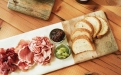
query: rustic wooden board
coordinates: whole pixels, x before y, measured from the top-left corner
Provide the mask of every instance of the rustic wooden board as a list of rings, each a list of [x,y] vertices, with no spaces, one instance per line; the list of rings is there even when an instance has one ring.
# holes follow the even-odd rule
[[[51,13],[52,8],[54,4],[54,1],[56,0],[9,0],[8,3],[8,8],[22,13],[36,17],[40,18],[44,20],[48,20]]]
[[[99,39],[97,39],[94,41],[96,49],[97,50],[92,51],[88,51],[81,53],[74,55],[76,54],[73,54],[75,62],[76,63],[78,63],[86,61],[92,59],[102,56],[109,54],[118,50],[118,47],[114,37],[112,33],[112,31],[109,26],[109,30],[108,34],[107,34],[103,37]],[[107,17],[106,19],[105,13],[101,10],[99,11],[93,12],[86,15],[84,15],[74,18],[73,19],[62,22],[64,29],[67,35],[68,40],[70,47],[72,44],[72,42],[70,36],[71,38],[71,33],[72,33],[74,29],[74,25],[79,21],[82,19],[83,19],[87,16],[98,16],[103,18],[104,19],[108,22]]]

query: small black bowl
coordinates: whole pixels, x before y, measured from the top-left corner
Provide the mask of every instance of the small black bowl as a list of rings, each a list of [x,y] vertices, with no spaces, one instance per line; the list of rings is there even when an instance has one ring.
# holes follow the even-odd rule
[[[60,41],[64,40],[65,36],[65,33],[62,29],[56,28],[52,30],[49,35],[50,39],[55,42],[62,42]]]

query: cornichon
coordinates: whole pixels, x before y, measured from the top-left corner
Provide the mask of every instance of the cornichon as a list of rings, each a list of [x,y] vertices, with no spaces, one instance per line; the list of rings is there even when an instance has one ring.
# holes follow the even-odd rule
[[[58,46],[57,46],[55,50],[55,56],[60,59],[64,59],[70,56],[71,53],[69,47],[63,44],[62,44]]]

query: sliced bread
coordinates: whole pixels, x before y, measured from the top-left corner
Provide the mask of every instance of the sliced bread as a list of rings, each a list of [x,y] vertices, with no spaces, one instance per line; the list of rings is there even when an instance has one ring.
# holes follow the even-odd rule
[[[97,38],[101,38],[103,36],[107,33],[109,28],[108,27],[108,23],[106,22],[107,21],[100,17],[96,17],[100,20],[102,27],[100,31],[97,35]]]
[[[101,29],[101,24],[99,20],[95,17],[85,17],[85,21],[86,20],[92,24],[94,29],[93,39],[94,38],[95,38],[100,31]]]
[[[90,40],[92,40],[92,36],[90,31],[88,29],[82,28],[78,28],[74,30],[71,36],[71,39],[73,42],[74,38],[75,38],[82,35],[87,35]]]
[[[87,51],[92,50],[96,49],[95,48],[94,45],[86,35],[82,36],[80,36],[76,37],[72,43],[72,49],[75,54],[76,54]]]
[[[78,22],[73,26],[76,28],[83,28],[88,29],[91,33],[92,35],[94,31],[93,25],[92,27],[92,24],[85,20],[82,20]]]

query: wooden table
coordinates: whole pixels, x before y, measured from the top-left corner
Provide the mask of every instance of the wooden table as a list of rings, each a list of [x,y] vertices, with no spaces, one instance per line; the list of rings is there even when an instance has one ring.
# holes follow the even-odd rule
[[[99,58],[88,61],[78,64],[65,68],[58,70],[44,75],[84,75],[85,73],[92,72],[96,72],[102,75],[121,75],[121,38],[121,33],[120,35],[121,29],[121,7],[116,6],[112,6],[108,5],[106,1],[104,0],[92,0],[87,4],[86,5],[77,3],[75,0],[56,0],[55,3],[54,7],[49,20],[47,21],[46,21],[36,18],[19,13],[8,9],[7,6],[7,4],[8,0],[0,0],[0,27],[1,25],[0,33],[0,40],[19,34],[36,29],[42,27],[59,22],[66,20],[67,20],[86,14],[95,11],[99,10],[103,10],[105,12],[110,24],[110,26],[112,30],[117,43],[119,48],[119,51],[116,52]]]

